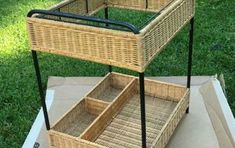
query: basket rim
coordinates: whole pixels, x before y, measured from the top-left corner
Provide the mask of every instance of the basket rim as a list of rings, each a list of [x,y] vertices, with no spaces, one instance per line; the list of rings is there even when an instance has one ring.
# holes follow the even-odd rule
[[[89,13],[87,17],[91,17],[91,15],[104,8],[112,6],[113,7],[117,8],[132,9],[140,11],[150,12],[154,12],[159,15],[153,19],[148,22],[142,29],[136,29],[138,28],[134,25],[126,21],[121,21],[109,19],[104,19],[102,20],[111,21],[115,21],[118,23],[120,23],[129,27],[130,30],[131,28],[131,32],[126,30],[120,30],[109,28],[97,26],[93,26],[84,24],[76,24],[77,26],[88,27],[91,29],[103,30],[103,29],[115,32],[131,33],[137,36],[141,36],[142,37],[148,34],[152,28],[170,13],[176,6],[181,4],[184,0],[170,0],[163,8],[157,11],[153,11],[145,9],[137,9],[133,8],[130,6],[118,6],[110,4],[105,4],[99,7],[95,10]],[[38,9],[32,10],[28,12],[27,17],[28,18],[33,17],[31,18],[41,19],[41,21],[44,18],[36,18],[37,14],[40,13],[45,13],[46,11],[49,13],[53,14],[52,12],[55,10],[60,8],[70,3],[76,1],[74,0],[65,0],[55,5],[46,10],[42,10]],[[54,22],[58,23],[62,23],[66,25],[72,25],[75,23],[71,22],[63,22],[56,20],[54,20],[44,19],[45,20]],[[93,17],[92,15],[92,18],[101,19],[98,17]],[[58,14],[65,14],[67,13],[63,13],[59,12]],[[86,15],[76,15],[82,17]]]

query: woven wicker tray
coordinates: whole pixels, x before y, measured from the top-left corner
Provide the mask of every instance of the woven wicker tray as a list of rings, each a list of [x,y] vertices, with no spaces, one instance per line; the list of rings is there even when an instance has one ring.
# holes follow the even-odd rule
[[[92,15],[101,16],[99,15],[95,15],[106,8],[109,10],[114,8],[119,9],[125,9],[129,11],[116,11],[125,13],[133,11],[137,13],[148,13],[138,20],[133,13],[130,23],[122,19],[114,18],[117,21],[125,21],[124,23],[129,25],[132,29],[115,28],[114,25],[107,24],[91,23],[91,22],[72,18],[38,14],[32,15],[32,12],[27,19],[27,26],[32,50],[47,52],[96,62],[125,68],[140,72],[143,72],[147,66],[153,59],[175,35],[194,15],[194,0],[67,0],[49,9],[52,12],[56,12],[60,14],[75,14],[84,17],[88,17]],[[138,24],[141,24],[145,17],[150,17],[151,19],[146,24],[139,28]],[[118,17],[118,12],[114,14]],[[137,24],[133,24],[134,19]]]
[[[141,147],[141,134],[140,111],[140,106],[138,84],[138,79],[135,77],[114,73],[110,73],[90,92],[87,94],[81,102],[77,104],[60,119],[49,131],[49,135],[50,147],[61,147],[65,148],[80,147],[93,148],[95,147],[100,148],[106,147],[119,148],[123,147],[128,148]],[[188,89],[182,86],[146,79],[145,82],[146,118],[147,147],[151,147],[164,148],[185,112],[189,104],[189,93]]]

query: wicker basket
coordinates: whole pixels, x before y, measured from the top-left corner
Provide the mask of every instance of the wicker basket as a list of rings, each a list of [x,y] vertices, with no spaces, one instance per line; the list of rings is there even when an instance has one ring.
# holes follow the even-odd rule
[[[112,147],[112,148],[119,147],[128,147],[132,148],[137,147],[141,147],[141,134],[140,109],[138,83],[138,78],[116,73],[111,73],[106,76],[90,93],[88,93],[80,103],[76,105],[55,124],[49,132],[50,147],[76,148],[81,147],[91,148]],[[146,119],[147,147],[153,147],[162,148],[166,145],[178,123],[182,118],[189,104],[189,91],[186,87],[145,79]]]
[[[57,12],[61,14],[66,13],[86,16],[93,15],[102,9],[111,7],[127,9],[133,9],[142,12],[150,12],[157,15],[142,28],[137,28],[137,32],[132,30],[132,32],[125,30],[119,30],[102,25],[97,27],[88,23],[89,24],[83,25],[84,21],[70,18],[47,15],[41,15],[37,14],[27,18],[27,25],[31,46],[33,50],[47,52],[96,62],[134,70],[134,71],[143,72],[147,66],[153,59],[174,36],[194,15],[194,0],[67,0],[49,9],[53,12]],[[134,28],[130,23],[126,22],[130,27]]]

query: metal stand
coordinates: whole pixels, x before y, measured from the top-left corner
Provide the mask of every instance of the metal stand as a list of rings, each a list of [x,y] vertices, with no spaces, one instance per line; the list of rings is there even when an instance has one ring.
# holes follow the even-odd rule
[[[88,15],[89,11],[89,4],[88,0],[86,0],[86,12]]]
[[[122,26],[127,28],[131,30],[134,33],[138,35],[139,31],[136,27],[126,23],[119,22],[108,20],[108,8],[105,8],[105,18],[107,19],[97,19],[93,17],[81,16],[77,15],[65,14],[57,12],[54,12],[42,10],[33,10],[28,13],[28,17],[30,17],[34,14],[36,13],[47,14],[62,17],[72,18],[90,21],[104,23],[108,26],[111,24]],[[145,95],[144,72],[140,73],[139,74],[139,87],[140,99],[141,119],[142,148],[146,148],[146,125],[145,104]],[[40,71],[36,51],[32,50],[32,54],[37,80],[39,90],[41,101],[43,111],[47,130],[50,130],[50,124],[45,100],[45,96],[43,92],[43,89],[41,79]],[[191,82],[192,61],[193,47],[193,43],[194,23],[194,16],[190,21],[189,45],[188,62],[187,86],[187,88],[190,88]],[[109,72],[112,72],[112,67],[113,66],[109,65]],[[88,11],[88,1],[86,0],[87,4],[87,13]],[[186,113],[190,112],[189,111],[189,108],[187,108]]]
[[[46,104],[45,97],[43,90],[41,79],[40,71],[38,61],[37,55],[36,51],[33,51],[32,49],[32,55],[35,69],[37,80],[39,92],[41,100],[41,103],[42,107],[45,120],[45,123],[47,130],[50,130],[50,125],[48,115]]]
[[[108,19],[109,18],[108,11],[108,7],[106,5],[105,10],[105,19]],[[108,65],[109,72],[111,73],[112,71],[112,66],[110,65]],[[104,25],[107,27],[110,25],[107,23]]]
[[[110,74],[112,71],[112,66],[110,64],[108,67],[109,69]]]
[[[190,25],[189,40],[189,45],[188,60],[188,67],[187,82],[187,88],[190,88],[191,84],[191,80],[192,68],[192,62],[193,46],[193,41],[194,25],[194,16],[190,21]],[[187,108],[186,113],[189,113],[189,108]]]
[[[145,117],[146,119],[145,110],[145,89],[144,85],[145,87],[144,82],[144,73],[139,73],[139,86],[140,96],[140,100],[141,116],[141,123],[142,139],[142,148],[146,148],[146,121]]]

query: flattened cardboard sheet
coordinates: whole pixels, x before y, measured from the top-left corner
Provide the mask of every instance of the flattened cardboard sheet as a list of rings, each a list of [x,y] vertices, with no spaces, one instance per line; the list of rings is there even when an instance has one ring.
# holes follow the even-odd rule
[[[190,101],[190,113],[185,116],[180,123],[174,133],[167,146],[167,148],[219,148],[219,146],[217,138],[210,119],[202,98],[201,94],[199,93],[199,89],[200,85],[209,80],[209,76],[202,76],[200,77],[192,77],[192,83]],[[84,95],[90,91],[102,78],[98,77],[72,77],[68,78],[58,77],[50,77],[48,83],[48,90],[54,90],[54,96],[53,101],[49,110],[49,114],[51,125],[54,125],[56,121],[76,103],[80,101]],[[152,77],[149,79],[155,79],[167,82],[169,82],[186,85],[186,77]],[[46,148],[48,145],[48,139],[45,128],[44,124],[36,141],[40,144],[39,148]]]

